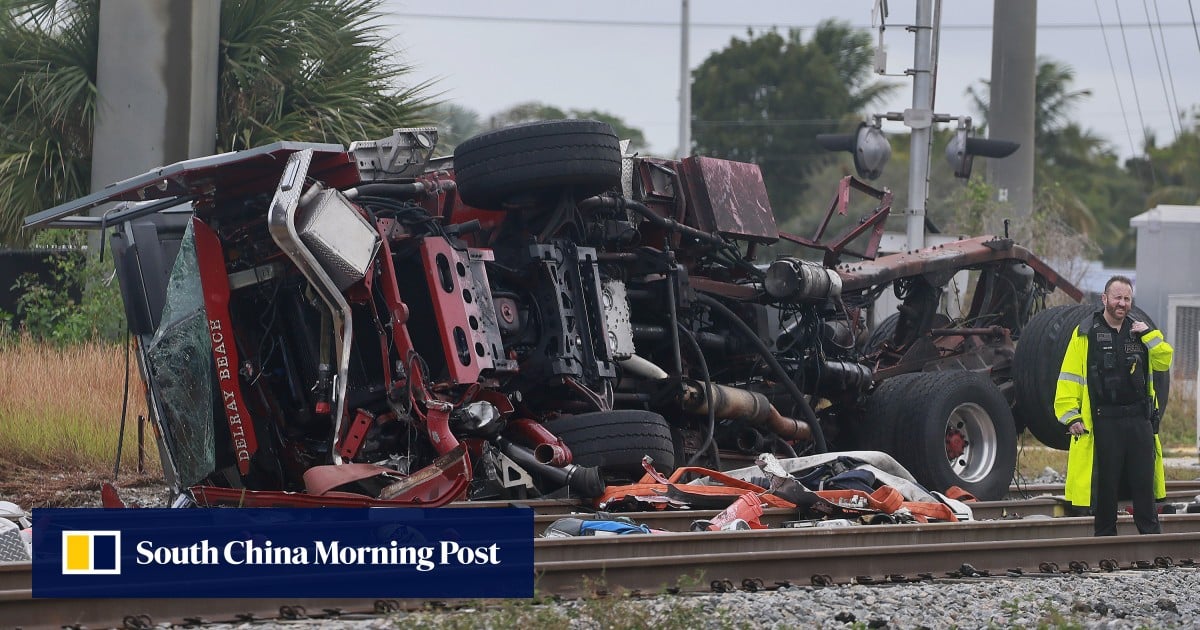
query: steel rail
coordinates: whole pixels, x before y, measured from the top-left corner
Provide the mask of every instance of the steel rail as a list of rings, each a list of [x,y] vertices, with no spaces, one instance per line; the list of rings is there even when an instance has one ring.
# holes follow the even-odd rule
[[[1061,495],[1064,490],[1063,484],[1018,484],[1009,486],[1009,495],[1014,498],[1030,494],[1054,494]],[[1166,482],[1167,492],[1188,490],[1200,493],[1200,479],[1196,480],[1175,480]]]
[[[974,570],[999,572],[1018,567],[1032,572],[1045,563],[1056,563],[1064,572],[1074,562],[1093,570],[1105,560],[1122,567],[1189,562],[1200,550],[1200,515],[1164,515],[1163,524],[1169,533],[1152,536],[1133,536],[1129,517],[1120,518],[1121,537],[1091,538],[1089,518],[1073,518],[985,522],[666,534],[599,538],[543,539],[535,541],[535,569],[539,593],[576,596],[598,589],[649,592],[682,585],[692,590],[706,590],[713,579],[732,588],[746,580],[763,588],[776,582],[809,583],[816,576],[825,582],[882,581],[901,575],[914,580],[921,572],[939,577],[970,563]],[[85,625],[120,626],[143,615],[152,623],[181,622],[201,618],[210,622],[289,617],[303,610],[307,618],[346,618],[419,608],[426,602],[419,600],[333,599],[32,599],[31,564],[0,565],[0,617],[7,624],[29,628]]]
[[[1060,497],[1045,496],[1028,499],[973,502],[969,504],[975,520],[979,521],[1036,517],[1063,517],[1072,515],[1072,508]],[[652,529],[678,532],[689,531],[691,523],[696,520],[714,518],[720,510],[658,510],[612,513],[613,517],[628,518],[637,524],[646,525]],[[559,503],[540,503],[532,506],[535,512],[534,523],[535,533],[541,534],[553,522],[564,517],[595,512],[592,508],[566,505]],[[787,522],[800,520],[796,510],[784,508],[764,508],[760,521],[769,527],[781,527]],[[1177,502],[1191,499],[1195,495],[1187,490],[1172,490],[1167,493],[1167,502]],[[1121,507],[1129,506],[1129,502],[1121,502]]]
[[[815,583],[882,582],[898,579],[917,579],[920,574],[939,577],[959,572],[968,564],[970,574],[983,571],[1002,574],[1015,568],[1030,573],[1051,567],[1065,572],[1072,565],[1090,570],[1109,562],[1122,568],[1138,565],[1154,568],[1156,559],[1163,564],[1194,559],[1200,549],[1200,532],[1149,535],[996,541],[804,549],[787,549],[749,553],[734,551],[711,553],[696,544],[689,554],[612,559],[602,558],[542,562],[536,563],[538,591],[574,597],[598,591],[624,590],[646,593],[678,588],[693,590],[711,585],[756,584],[759,589],[779,583],[804,584]]]
[[[646,557],[684,556],[703,551],[716,554],[736,552],[750,554],[787,549],[852,549],[876,547],[1016,541],[1035,539],[1087,538],[1093,536],[1093,519],[1089,517],[1049,519],[839,527],[812,527],[800,529],[771,529],[751,531],[698,532],[613,536],[593,536],[569,538],[543,538],[535,540],[535,561],[539,563],[603,559],[610,560]],[[1171,533],[1200,533],[1200,514],[1186,515],[1163,515],[1162,520],[1164,531]],[[1137,532],[1131,516],[1118,519],[1118,534],[1131,536]],[[1200,547],[1193,552],[1200,559]]]
[[[548,499],[477,501],[453,503],[445,507],[492,507],[523,506],[533,508],[537,514],[566,514],[583,511],[596,511],[592,505],[578,499]],[[1006,502],[1016,502],[1035,500],[1047,500],[1063,494],[1064,488],[1062,484],[1026,484],[1010,486],[1007,499],[995,501],[982,501],[971,503],[972,507],[997,504],[1007,508]],[[1194,498],[1200,494],[1200,480],[1192,481],[1170,481],[1166,482],[1168,500],[1173,499],[1181,500]]]
[[[974,517],[978,521],[1036,516],[1061,517],[1068,515],[1068,506],[1059,500],[1046,498],[1015,501],[980,502],[971,504]],[[612,518],[627,518],[637,524],[646,525],[652,529],[677,532],[689,531],[692,521],[714,518],[720,510],[665,510],[611,513]],[[801,520],[795,509],[783,508],[764,508],[759,522],[772,528],[781,527],[786,523]],[[535,509],[534,524],[536,533],[540,534],[554,521],[566,517],[593,514],[589,511],[568,512],[554,508],[549,514]]]

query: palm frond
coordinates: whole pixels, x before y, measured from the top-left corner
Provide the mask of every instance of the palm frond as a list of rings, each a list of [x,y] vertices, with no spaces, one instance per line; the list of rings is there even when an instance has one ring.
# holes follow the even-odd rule
[[[425,124],[432,101],[429,82],[405,83],[411,67],[399,61],[378,20],[381,0],[224,0],[221,5],[218,82],[218,132],[214,151],[241,150],[282,139],[340,143],[388,135],[393,127]],[[0,0],[0,243],[24,243],[29,237],[17,231],[25,215],[88,193],[93,128],[97,107],[96,69],[99,40],[99,0]]]
[[[235,150],[278,138],[280,133],[291,139],[346,143],[352,140],[386,135],[395,127],[424,123],[433,100],[426,95],[431,84],[400,85],[412,68],[397,61],[377,23],[379,0],[283,0],[279,2],[248,1],[223,3],[218,143],[219,150]]]

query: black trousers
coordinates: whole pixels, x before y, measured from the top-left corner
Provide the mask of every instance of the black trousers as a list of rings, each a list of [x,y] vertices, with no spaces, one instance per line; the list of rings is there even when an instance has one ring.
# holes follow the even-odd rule
[[[1132,494],[1135,524],[1140,534],[1161,533],[1161,528],[1157,517],[1154,493],[1154,467],[1155,458],[1154,437],[1150,422],[1144,413],[1117,416],[1097,414],[1093,421],[1095,451],[1093,455],[1093,485],[1094,531],[1096,536],[1117,535],[1118,493],[1122,478],[1127,482]]]

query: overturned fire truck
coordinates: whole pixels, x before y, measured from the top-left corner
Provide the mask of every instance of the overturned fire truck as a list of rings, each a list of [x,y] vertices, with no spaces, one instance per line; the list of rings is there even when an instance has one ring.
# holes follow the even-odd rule
[[[890,453],[932,490],[957,486],[981,498],[1001,497],[1014,473],[1017,432],[1013,405],[1033,410],[1023,421],[1050,428],[1053,418],[1043,402],[1054,381],[1014,388],[1014,340],[1056,287],[1079,300],[1079,292],[1033,254],[1006,237],[984,236],[894,255],[877,256],[892,194],[846,177],[814,239],[779,232],[757,165],[701,157],[672,160],[627,155],[608,124],[561,119],[490,131],[462,143],[451,158],[434,158],[435,128],[400,129],[387,139],[338,145],[287,142],[169,165],[26,219],[28,226],[111,229],[110,241],[166,478],[183,505],[442,505],[453,500],[599,495],[607,485],[639,479],[646,455],[664,472],[691,462],[721,468],[765,452],[787,455],[865,448]],[[938,311],[948,280],[963,269],[975,274],[969,311],[953,321]],[[837,238],[824,239],[831,217],[846,212],[851,193],[868,196],[871,210]],[[869,331],[865,315],[881,292],[891,289],[902,302],[897,312]],[[758,261],[763,246],[790,240],[815,255]],[[73,215],[116,201],[100,218]]]

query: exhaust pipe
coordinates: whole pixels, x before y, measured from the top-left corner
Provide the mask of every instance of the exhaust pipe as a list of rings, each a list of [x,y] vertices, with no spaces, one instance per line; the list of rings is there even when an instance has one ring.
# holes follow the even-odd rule
[[[534,445],[533,454],[537,462],[555,467],[562,467],[572,463],[572,453],[562,439],[554,435],[543,425],[529,418],[521,418],[509,421],[507,426],[513,430],[514,436]]]
[[[763,394],[742,389],[716,384],[710,384],[711,399],[705,396],[704,384],[694,381],[686,381],[683,385],[683,392],[680,398],[680,405],[684,410],[698,414],[707,414],[711,404],[716,418],[737,420],[756,428],[768,430],[787,440],[812,441],[812,430],[809,424],[803,421],[783,416],[768,400]]]
[[[504,454],[523,467],[544,477],[550,481],[568,488],[580,497],[589,499],[599,497],[604,493],[606,486],[602,479],[598,468],[578,466],[572,463],[562,467],[556,467],[540,462],[531,450],[513,443],[505,438],[498,437],[496,443]]]
[[[735,445],[739,451],[748,454],[759,454],[768,450],[767,441],[764,436],[757,428],[750,426],[743,426],[735,433]]]

